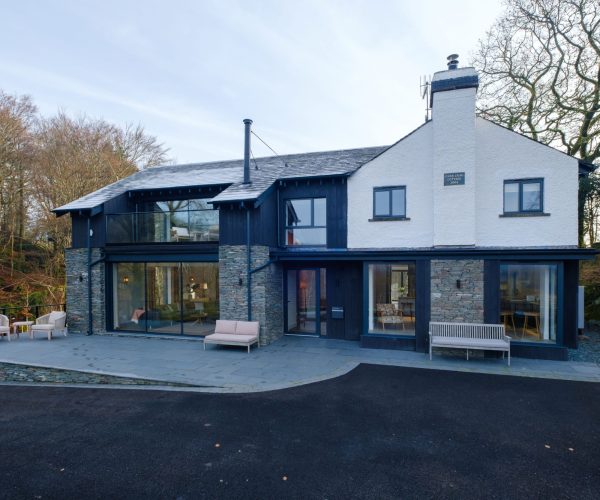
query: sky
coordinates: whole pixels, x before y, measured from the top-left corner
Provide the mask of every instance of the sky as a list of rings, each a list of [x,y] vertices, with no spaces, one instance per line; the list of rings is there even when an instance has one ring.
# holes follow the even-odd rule
[[[243,118],[252,118],[254,131],[279,154],[308,152],[391,144],[424,122],[425,104],[420,95],[420,77],[446,68],[446,56],[458,52],[461,66],[466,65],[478,42],[503,10],[500,0],[415,1],[411,0],[263,0],[245,1],[223,0],[95,0],[0,0],[3,27],[0,31],[0,89],[11,94],[29,94],[43,115],[49,116],[61,110],[74,117],[83,115],[103,119],[121,126],[139,123],[168,148],[173,162],[184,163],[231,159],[243,157]],[[272,154],[256,139],[251,147],[256,157]]]

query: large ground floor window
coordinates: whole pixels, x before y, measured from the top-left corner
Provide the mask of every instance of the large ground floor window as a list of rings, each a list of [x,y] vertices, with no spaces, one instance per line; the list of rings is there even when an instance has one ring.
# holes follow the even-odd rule
[[[219,317],[219,284],[217,263],[115,263],[112,267],[113,289],[113,329],[118,330],[171,334],[204,335],[214,332],[214,323]]]
[[[508,335],[515,341],[528,341],[552,343],[556,343],[557,319],[557,264],[500,264],[500,298],[501,302],[500,313]]]
[[[394,263],[368,264],[368,329],[369,333],[404,335],[415,335],[416,270],[414,262],[396,262]]]

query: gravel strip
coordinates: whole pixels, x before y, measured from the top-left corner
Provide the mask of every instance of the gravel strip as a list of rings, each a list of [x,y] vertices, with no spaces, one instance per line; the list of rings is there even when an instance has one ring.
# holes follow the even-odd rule
[[[594,326],[586,330],[584,335],[580,336],[578,342],[578,349],[569,349],[569,360],[571,361],[595,363],[600,365],[600,327]]]

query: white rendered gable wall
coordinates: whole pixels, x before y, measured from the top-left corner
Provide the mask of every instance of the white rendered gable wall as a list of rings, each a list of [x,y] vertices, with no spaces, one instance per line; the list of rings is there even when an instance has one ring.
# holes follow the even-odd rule
[[[432,120],[356,171],[348,180],[348,248],[413,248],[437,246],[521,247],[577,246],[578,160],[475,116],[476,88],[434,92]],[[523,178],[544,178],[543,209],[550,216],[520,217],[502,217],[504,181]],[[406,185],[407,221],[373,221],[373,187]],[[444,186],[444,173],[465,172],[465,185]]]

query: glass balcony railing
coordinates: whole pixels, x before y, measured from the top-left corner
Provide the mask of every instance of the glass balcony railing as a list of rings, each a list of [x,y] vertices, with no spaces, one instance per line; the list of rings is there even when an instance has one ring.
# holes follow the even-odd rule
[[[166,243],[199,242],[219,242],[219,210],[192,210],[188,211],[156,212],[143,212],[119,214],[106,214],[106,244]]]

